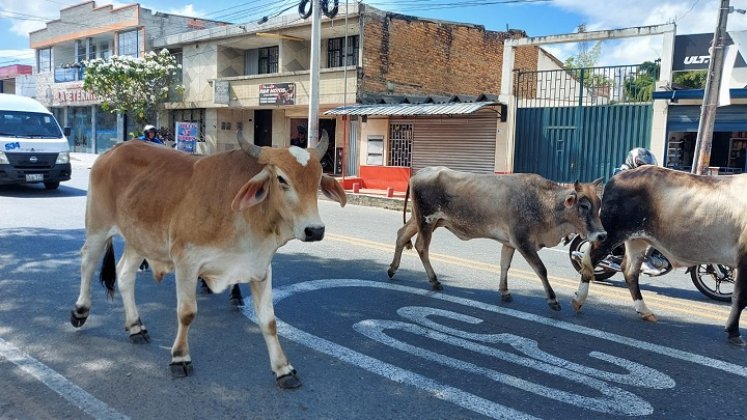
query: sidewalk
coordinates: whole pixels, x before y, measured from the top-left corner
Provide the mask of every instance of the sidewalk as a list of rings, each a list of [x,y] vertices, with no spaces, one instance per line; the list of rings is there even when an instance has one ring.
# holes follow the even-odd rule
[[[362,205],[366,206],[383,208],[393,210],[403,210],[405,192],[401,192],[395,191],[392,197],[387,197],[387,190],[369,189],[361,188],[357,194],[350,190],[346,190],[347,199],[349,204]],[[98,156],[98,154],[89,153],[71,152],[70,157],[71,165],[73,169],[90,169]],[[326,199],[327,198],[320,194],[320,198]]]

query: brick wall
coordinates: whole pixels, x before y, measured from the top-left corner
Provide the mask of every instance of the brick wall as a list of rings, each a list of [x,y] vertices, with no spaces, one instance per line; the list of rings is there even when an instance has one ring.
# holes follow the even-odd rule
[[[476,95],[481,93],[500,94],[500,89],[504,39],[514,36],[524,36],[520,31],[504,32],[487,31],[482,26],[427,20],[380,11],[369,7],[364,9],[362,28],[362,73],[360,79],[359,94],[386,93],[397,95],[446,95],[459,94]],[[516,68],[537,69],[538,47],[524,47],[517,50]]]

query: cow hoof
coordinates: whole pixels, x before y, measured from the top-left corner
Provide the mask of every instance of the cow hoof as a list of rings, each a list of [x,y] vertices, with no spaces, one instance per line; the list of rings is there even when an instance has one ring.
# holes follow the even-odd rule
[[[234,296],[231,296],[229,299],[229,304],[235,307],[239,307],[244,305],[243,298]]]
[[[646,315],[642,315],[642,319],[645,321],[654,323],[658,321],[657,320],[656,316],[652,313]]]
[[[576,299],[572,299],[571,302],[572,308],[573,308],[575,312],[580,312],[581,308],[582,308],[583,304],[579,303]]]
[[[150,338],[148,333],[147,330],[142,330],[137,333],[131,334],[130,333],[129,338],[130,342],[134,344],[145,344],[150,342]]]
[[[192,372],[193,369],[191,361],[183,361],[179,362],[173,362],[169,364],[170,371],[173,378],[180,378],[189,376]]]
[[[556,301],[554,302],[549,302],[548,305],[553,311],[560,311],[561,309],[561,305]]]
[[[513,302],[513,299],[511,293],[501,294],[501,301],[504,302]]]
[[[441,283],[439,282],[437,282],[432,284],[432,290],[437,291],[442,291],[443,289],[443,287]]]
[[[70,321],[72,325],[76,328],[78,328],[85,324],[86,321],[89,314],[89,310],[84,308],[76,308],[71,310]]]
[[[393,278],[396,272],[396,271],[390,268],[390,269],[387,270],[388,277],[391,279]]]
[[[283,389],[294,389],[299,388],[302,384],[298,378],[294,369],[292,372],[281,376],[276,378],[276,382],[279,387]]]
[[[730,337],[728,338],[728,342],[733,345],[740,347],[744,347],[747,346],[747,342],[740,336],[733,336],[735,337]]]

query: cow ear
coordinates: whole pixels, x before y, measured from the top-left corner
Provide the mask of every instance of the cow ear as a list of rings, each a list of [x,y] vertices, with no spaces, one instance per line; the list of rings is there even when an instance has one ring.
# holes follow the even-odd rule
[[[601,199],[603,195],[604,187],[605,187],[604,178],[601,177],[597,179],[592,183],[595,188],[595,191],[597,195]]]
[[[267,198],[270,188],[271,172],[267,167],[242,186],[232,202],[231,207],[234,211],[242,211],[252,206],[259,204]]]
[[[572,208],[575,204],[577,200],[577,193],[573,192],[570,192],[566,197],[564,201],[564,204],[566,208]]]
[[[328,175],[324,174],[322,177],[320,187],[323,194],[327,197],[341,204],[341,208],[345,206],[347,199],[345,192],[341,185],[332,177]]]

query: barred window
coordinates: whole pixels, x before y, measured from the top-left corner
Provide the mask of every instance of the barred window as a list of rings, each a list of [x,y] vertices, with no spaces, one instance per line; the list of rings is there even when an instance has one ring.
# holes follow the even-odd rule
[[[273,47],[261,48],[258,49],[258,74],[265,74],[278,73],[278,68],[279,48],[276,46]]]
[[[411,167],[411,160],[413,133],[413,123],[392,123],[390,126],[390,131],[388,149],[388,166],[394,166]]]
[[[336,38],[332,38],[328,40],[328,61],[327,66],[328,68],[341,67],[345,65],[358,65],[359,35],[354,36],[349,36],[347,43],[347,53],[343,54],[344,46],[344,37]],[[343,64],[343,55],[345,58],[345,64]]]

